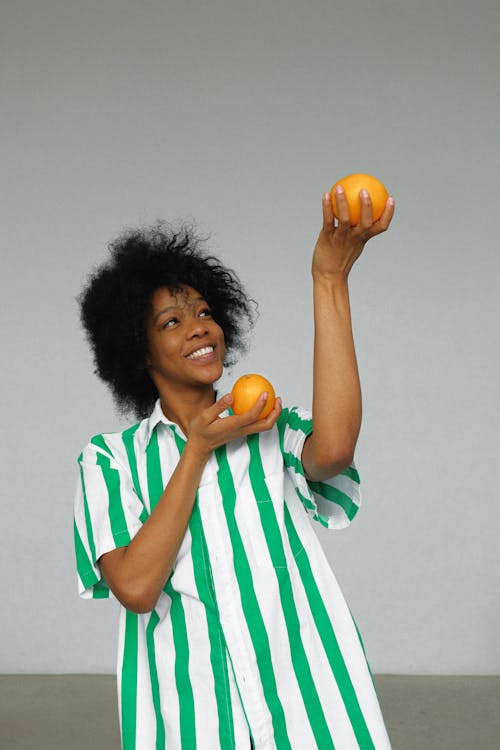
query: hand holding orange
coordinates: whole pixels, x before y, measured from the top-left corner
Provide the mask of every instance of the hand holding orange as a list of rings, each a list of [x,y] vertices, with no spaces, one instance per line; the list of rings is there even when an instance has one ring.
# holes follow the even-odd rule
[[[259,420],[265,418],[273,409],[275,402],[275,392],[271,383],[264,377],[258,374],[243,374],[235,383],[231,392],[233,397],[232,410],[236,416],[252,408],[256,403],[260,395],[266,390],[268,394],[268,398],[259,416]]]
[[[356,173],[347,176],[337,181],[330,190],[334,215],[338,219],[338,214],[336,200],[335,189],[338,185],[342,185],[349,210],[350,223],[352,227],[358,224],[360,220],[360,199],[359,194],[362,189],[366,189],[369,193],[372,204],[373,218],[374,222],[379,220],[385,208],[386,202],[389,196],[385,186],[376,178],[366,174],[360,173]]]

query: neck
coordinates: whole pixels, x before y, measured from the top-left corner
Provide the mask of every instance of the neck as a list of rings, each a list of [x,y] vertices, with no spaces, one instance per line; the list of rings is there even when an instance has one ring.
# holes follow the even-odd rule
[[[177,389],[174,391],[168,388],[163,387],[159,392],[161,407],[164,414],[169,420],[177,424],[188,438],[190,422],[201,413],[200,412],[214,404],[216,399],[216,392],[212,384],[193,389],[188,389],[181,391]]]

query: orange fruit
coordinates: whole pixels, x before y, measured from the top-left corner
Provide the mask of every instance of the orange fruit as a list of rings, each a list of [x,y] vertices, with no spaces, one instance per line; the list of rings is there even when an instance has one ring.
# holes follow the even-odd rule
[[[386,202],[389,196],[385,186],[376,178],[366,174],[361,173],[357,173],[344,177],[336,182],[331,189],[330,193],[332,200],[332,204],[335,217],[338,218],[335,191],[335,186],[340,185],[343,187],[349,210],[350,222],[351,226],[358,224],[360,220],[360,201],[359,194],[362,189],[366,189],[370,196],[372,204],[373,218],[374,223],[380,218],[385,208]]]
[[[266,390],[268,394],[268,398],[258,418],[263,419],[270,413],[274,406],[275,400],[275,392],[273,387],[269,381],[261,375],[253,373],[242,375],[235,383],[231,392],[233,397],[233,402],[231,406],[234,414],[238,415],[248,410],[254,406],[259,396]]]

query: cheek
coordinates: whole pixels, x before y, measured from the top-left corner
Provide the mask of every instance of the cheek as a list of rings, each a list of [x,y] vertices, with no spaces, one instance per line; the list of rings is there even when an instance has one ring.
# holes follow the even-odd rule
[[[149,363],[154,366],[168,359],[169,355],[168,347],[165,346],[165,342],[160,335],[151,332],[148,336],[148,355]]]

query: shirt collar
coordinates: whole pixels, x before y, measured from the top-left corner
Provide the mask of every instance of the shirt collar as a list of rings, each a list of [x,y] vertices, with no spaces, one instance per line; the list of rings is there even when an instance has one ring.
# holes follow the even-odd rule
[[[148,419],[146,439],[146,445],[149,445],[153,432],[157,425],[161,422],[167,425],[174,425],[174,423],[167,419],[162,410],[161,405],[159,397],[155,403],[153,411]]]
[[[149,445],[153,432],[160,422],[168,426],[175,431],[176,430],[182,434],[180,427],[174,422],[168,419],[163,412],[159,397],[156,402],[153,410],[148,420],[146,435],[146,446]],[[221,413],[220,417],[226,417],[233,413],[230,407]],[[217,401],[217,390],[215,396]]]

